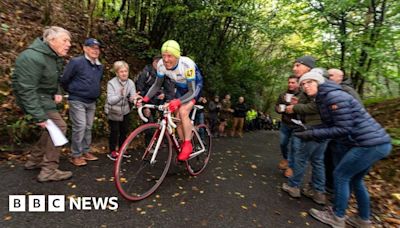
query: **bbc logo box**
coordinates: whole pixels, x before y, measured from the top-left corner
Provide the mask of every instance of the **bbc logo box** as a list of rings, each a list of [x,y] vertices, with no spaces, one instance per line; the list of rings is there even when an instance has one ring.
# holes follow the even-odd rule
[[[26,212],[24,211],[32,212],[45,212],[47,207],[47,212],[65,212],[65,195],[49,195],[46,202],[46,195],[28,195],[30,196],[22,195],[9,195],[9,212]]]

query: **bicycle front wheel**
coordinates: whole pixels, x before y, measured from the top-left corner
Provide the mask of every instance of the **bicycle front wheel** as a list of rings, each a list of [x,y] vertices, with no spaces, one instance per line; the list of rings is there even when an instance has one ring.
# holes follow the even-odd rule
[[[189,158],[186,162],[186,167],[189,173],[194,176],[199,175],[205,168],[209,160],[211,153],[212,144],[212,140],[211,134],[208,128],[205,124],[201,124],[196,126],[195,125],[196,131],[192,130],[192,139],[193,151]]]
[[[128,200],[135,201],[141,200],[149,196],[160,186],[168,171],[171,162],[172,152],[172,142],[169,135],[165,132],[164,135],[161,135],[160,125],[156,123],[149,123],[141,126],[134,130],[127,138],[121,148],[115,166],[114,174],[116,186],[121,195]],[[156,152],[155,150],[159,137],[162,140],[158,150]],[[152,164],[151,160],[154,153],[157,156]]]

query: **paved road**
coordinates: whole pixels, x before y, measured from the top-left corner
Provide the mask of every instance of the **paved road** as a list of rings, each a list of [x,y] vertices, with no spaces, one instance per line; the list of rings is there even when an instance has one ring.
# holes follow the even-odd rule
[[[280,158],[277,132],[261,131],[245,134],[244,138],[223,138],[214,140],[214,148],[211,161],[206,171],[198,177],[190,177],[183,168],[176,174],[168,175],[157,192],[145,200],[138,202],[128,202],[119,196],[112,181],[112,175],[113,163],[107,159],[105,155],[100,155],[100,161],[91,162],[86,167],[76,168],[63,159],[60,168],[74,171],[74,177],[68,181],[48,183],[38,183],[35,179],[38,171],[25,171],[20,161],[0,161],[0,171],[1,175],[0,186],[0,227],[180,227],[319,227],[323,226],[305,213],[310,207],[317,207],[312,201],[306,198],[294,201],[279,189],[285,179],[276,167]],[[108,197],[117,196],[119,207],[117,211],[107,210],[91,210],[81,211],[67,209],[64,213],[48,212],[8,212],[8,196],[18,194],[38,194],[51,195]]]

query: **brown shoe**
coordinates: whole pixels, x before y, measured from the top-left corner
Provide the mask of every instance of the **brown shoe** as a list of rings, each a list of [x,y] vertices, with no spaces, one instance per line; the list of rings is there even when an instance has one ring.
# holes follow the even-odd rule
[[[88,153],[83,154],[83,156],[82,156],[84,160],[90,161],[94,161],[98,160],[98,157],[94,156],[92,153],[88,152]]]
[[[278,167],[280,168],[278,169],[285,170],[288,168],[288,160],[284,159],[280,161]]]
[[[293,176],[293,170],[291,168],[287,168],[285,171],[284,176],[288,178]]]
[[[72,172],[70,171],[62,171],[58,169],[52,169],[42,168],[41,172],[40,173],[37,178],[37,179],[39,182],[58,181],[69,179],[72,175]]]
[[[84,156],[80,156],[78,157],[74,157],[70,158],[70,162],[76,166],[83,166],[87,164],[87,163],[83,157]]]

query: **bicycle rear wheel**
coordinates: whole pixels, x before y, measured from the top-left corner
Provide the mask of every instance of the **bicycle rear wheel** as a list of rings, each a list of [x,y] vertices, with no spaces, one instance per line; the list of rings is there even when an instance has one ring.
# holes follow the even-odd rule
[[[209,160],[211,152],[212,145],[211,134],[208,128],[204,123],[199,125],[195,126],[198,134],[194,131],[192,131],[192,139],[193,151],[190,157],[186,162],[186,167],[189,173],[194,176],[199,175],[205,168]]]
[[[149,123],[141,126],[136,129],[128,136],[120,150],[115,166],[114,174],[116,186],[121,195],[128,200],[135,201],[141,200],[149,196],[160,186],[168,171],[171,162],[172,152],[172,142],[168,134],[161,135],[160,125],[155,123]],[[161,136],[162,140],[154,164],[150,163],[152,157],[158,140]]]

